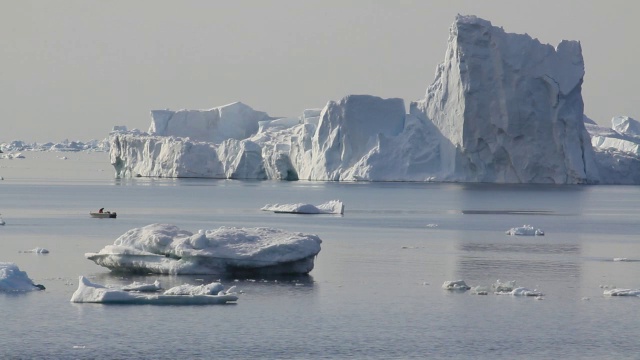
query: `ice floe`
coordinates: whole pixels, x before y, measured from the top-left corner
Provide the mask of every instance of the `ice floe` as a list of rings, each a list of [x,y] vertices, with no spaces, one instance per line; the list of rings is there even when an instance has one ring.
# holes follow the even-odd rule
[[[544,231],[540,229],[537,229],[530,225],[524,225],[521,227],[515,227],[510,229],[506,231],[506,234],[510,235],[531,236],[542,236],[544,235]]]
[[[313,269],[315,256],[320,252],[322,240],[316,235],[289,232],[271,228],[245,228],[223,227],[213,230],[203,230],[193,233],[169,224],[152,224],[139,228],[131,229],[116,239],[113,245],[108,245],[96,253],[86,253],[85,256],[97,264],[115,271],[120,271],[165,274],[297,274],[306,274]]]
[[[613,288],[615,289],[605,290],[603,294],[603,295],[608,296],[640,296],[640,289],[627,289]]]
[[[222,285],[218,283],[197,286],[189,285],[182,285],[177,288],[172,288],[162,293],[158,291],[154,292],[133,291],[106,287],[102,285],[93,283],[83,276],[80,276],[78,289],[73,294],[70,301],[76,303],[132,304],[182,305],[192,305],[223,304],[237,301],[239,296],[231,291],[224,291]],[[202,291],[206,286],[209,290],[216,289],[220,289],[218,292],[213,294],[209,292]],[[142,286],[143,289],[151,289],[145,286]]]
[[[452,281],[445,281],[442,286],[443,289],[448,290],[468,290],[471,288],[462,280],[456,280]]]
[[[338,200],[333,200],[316,206],[309,204],[297,203],[299,204],[268,204],[260,209],[264,211],[272,211],[276,213],[312,214],[344,214],[344,204]]]
[[[22,251],[20,252],[27,253],[45,254],[47,254],[49,253],[49,250],[44,248],[38,247],[35,248],[30,250],[28,250]]]

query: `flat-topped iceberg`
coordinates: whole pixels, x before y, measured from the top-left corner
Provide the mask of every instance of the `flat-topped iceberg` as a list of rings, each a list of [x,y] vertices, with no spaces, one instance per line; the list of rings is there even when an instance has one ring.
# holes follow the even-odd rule
[[[264,211],[272,211],[276,213],[310,214],[344,214],[344,204],[338,200],[333,200],[316,206],[311,204],[305,204],[301,203],[295,204],[268,204],[260,209]]]
[[[223,286],[219,283],[215,283],[197,286],[191,285],[182,285],[176,288],[172,288],[164,292],[146,290],[138,290],[110,288],[97,284],[93,283],[83,276],[80,275],[78,288],[71,297],[70,301],[76,303],[130,304],[171,305],[193,305],[224,304],[237,301],[239,296],[232,292],[233,287],[227,291],[223,291]],[[215,293],[210,291],[215,289]]]
[[[16,264],[7,262],[0,262],[0,291],[7,292],[24,292],[40,290],[46,289],[43,285],[35,284],[33,282],[29,277],[26,272],[20,270]]]
[[[131,229],[116,239],[113,245],[108,245],[98,252],[84,254],[87,258],[100,265],[115,271],[135,272],[163,274],[307,274],[313,269],[315,256],[320,252],[321,239],[317,236],[291,232],[270,228],[245,228],[223,227],[213,230],[201,230],[195,233],[179,229],[176,225],[164,224],[153,224],[138,228]]]

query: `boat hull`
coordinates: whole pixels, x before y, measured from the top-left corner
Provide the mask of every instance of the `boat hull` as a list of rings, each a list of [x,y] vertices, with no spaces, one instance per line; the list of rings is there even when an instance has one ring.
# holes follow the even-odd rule
[[[108,212],[102,213],[90,212],[90,216],[93,218],[116,218],[117,215],[116,212]]]

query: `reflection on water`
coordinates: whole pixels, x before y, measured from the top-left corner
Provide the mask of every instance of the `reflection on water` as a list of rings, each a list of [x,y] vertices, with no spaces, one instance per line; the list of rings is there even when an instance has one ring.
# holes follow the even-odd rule
[[[557,260],[506,259],[493,259],[470,256],[461,256],[457,263],[457,267],[458,275],[471,279],[493,279],[507,276],[511,279],[528,278],[546,279],[553,278],[570,278],[573,280],[579,277],[581,268],[579,264],[571,261]]]
[[[485,214],[485,215],[489,214],[496,215],[554,215],[554,211],[544,210],[462,210],[462,214],[473,215],[475,214],[480,215]]]
[[[506,253],[539,254],[569,254],[578,255],[581,251],[581,247],[579,244],[575,244],[531,243],[461,243],[458,247],[461,251],[472,252],[483,252]]]

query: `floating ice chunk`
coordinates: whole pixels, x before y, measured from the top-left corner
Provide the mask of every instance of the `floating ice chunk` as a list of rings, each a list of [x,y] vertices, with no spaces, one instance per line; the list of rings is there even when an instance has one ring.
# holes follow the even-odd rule
[[[40,247],[36,247],[36,248],[29,250],[22,251],[25,253],[29,253],[44,254],[48,254],[49,252],[49,250]]]
[[[470,289],[470,287],[462,280],[457,280],[453,281],[445,281],[442,286],[443,289],[448,290],[463,290],[465,291]]]
[[[438,227],[438,224],[433,224],[434,223],[430,224],[427,224],[426,227],[429,228],[434,228]]]
[[[616,262],[640,262],[640,260],[636,259],[622,258],[613,258],[613,261]]]
[[[516,288],[516,282],[515,280],[504,282],[504,283],[499,280],[497,280],[492,286],[492,288],[496,294],[510,293],[512,291]]]
[[[544,232],[540,229],[535,229],[533,226],[529,225],[523,225],[522,227],[518,227],[512,228],[507,231],[506,230],[506,234],[511,235],[534,236],[543,236]]]
[[[152,284],[136,282],[135,281],[131,284],[122,287],[123,292],[124,291],[149,292],[156,292],[162,290],[159,280],[157,280]]]
[[[5,221],[0,217],[0,225],[5,225]]]
[[[77,303],[117,303],[134,304],[185,305],[223,304],[237,301],[238,297],[234,295],[189,294],[179,294],[181,291],[170,289],[163,294],[150,294],[138,292],[134,292],[108,288],[102,285],[91,283],[85,276],[80,276],[78,289],[73,294],[70,301]],[[186,289],[184,285],[179,288]],[[197,286],[192,287],[197,289]]]
[[[489,291],[489,287],[485,286],[475,286],[470,289],[470,294],[475,295],[488,295]]]
[[[13,263],[4,262],[0,262],[0,291],[11,292],[22,292],[40,290],[46,289],[43,285],[35,284],[33,282],[24,271],[21,271],[18,266]]]
[[[640,296],[640,290],[636,289],[623,289],[613,288],[615,289],[605,290],[603,294],[606,296]]]
[[[214,282],[214,283],[199,285],[198,286],[186,284],[174,287],[164,292],[165,295],[215,295],[220,293],[225,288],[222,284],[218,282]]]
[[[108,245],[98,252],[84,254],[87,258],[111,270],[163,274],[293,274],[308,273],[313,269],[315,256],[320,252],[321,239],[315,235],[309,235],[268,228],[241,228],[223,227],[213,230],[207,230],[194,234],[170,224],[152,224],[144,227],[131,229],[117,239],[113,245]]]
[[[524,287],[520,287],[513,289],[510,293],[510,295],[517,296],[527,296],[542,297],[543,295],[542,293],[534,289],[534,290],[529,289]]]
[[[276,213],[284,213],[307,214],[344,214],[344,204],[338,200],[333,200],[316,206],[309,204],[297,203],[299,204],[268,204],[260,209],[264,211],[272,211]]]

